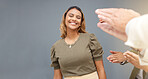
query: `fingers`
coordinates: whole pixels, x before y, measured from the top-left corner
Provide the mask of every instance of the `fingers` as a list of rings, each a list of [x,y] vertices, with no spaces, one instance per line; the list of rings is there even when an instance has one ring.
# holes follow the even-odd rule
[[[121,63],[116,59],[109,59],[109,62],[116,63]]]
[[[114,60],[116,60],[116,57],[113,55],[109,55],[107,58],[109,61]]]
[[[113,51],[110,50],[110,53],[115,54],[119,53],[121,52]]]
[[[136,60],[135,59],[129,55],[125,55],[127,59],[128,62],[133,63],[131,62]]]
[[[128,51],[123,54],[128,58],[138,59],[139,58],[137,54],[136,54],[132,52]]]
[[[113,60],[112,63],[121,63],[117,60]]]
[[[113,27],[107,23],[101,20],[103,22],[101,23],[102,22],[97,23],[97,26],[105,32],[115,37],[124,41],[128,40],[127,39],[127,35],[126,34],[121,32],[117,30]]]
[[[117,9],[114,8],[107,8],[103,9],[97,9],[96,8],[95,13],[99,15],[101,11],[102,12],[110,14],[113,14],[115,12],[113,11]]]
[[[113,30],[114,28],[110,26],[110,25],[105,22],[101,23],[99,23],[101,22],[97,23],[97,26],[105,32],[111,35],[113,35]]]
[[[116,63],[120,63],[117,59],[113,57],[114,58],[110,57],[108,57],[106,58],[110,61],[108,62]]]
[[[113,25],[113,21],[108,17],[107,17],[104,15],[98,15],[98,18],[102,21],[104,21],[110,25]]]
[[[108,13],[103,12],[99,12],[99,14],[97,14],[108,18],[112,18],[113,15]]]
[[[139,63],[139,58],[137,54],[136,54],[128,51],[124,53],[124,57],[125,55],[128,61],[129,62],[133,64],[138,63]]]
[[[116,17],[115,13],[118,12],[119,9],[112,8],[109,8],[105,9],[98,9],[94,12],[98,15],[103,16],[107,18],[115,18]]]
[[[112,27],[110,27],[110,25],[104,22],[102,23],[98,22],[100,23],[96,23],[98,24],[96,25],[104,31],[108,31],[112,29]]]
[[[104,22],[102,21],[104,20],[99,20],[102,22],[98,22],[97,25],[99,28],[107,28],[111,27],[108,23]]]
[[[122,52],[114,51],[109,51],[113,54],[107,57],[107,58],[110,62],[115,63],[119,63],[126,60],[126,59],[123,54]]]
[[[113,16],[112,15],[104,12],[101,12],[102,9],[101,9],[97,9],[96,12],[98,15],[99,20],[100,18],[100,22],[96,25],[104,31],[112,35],[113,27],[111,26],[114,26],[113,21],[109,18]],[[107,9],[103,9],[104,10],[109,10]]]
[[[120,63],[117,58],[116,55],[111,55],[106,58],[110,61],[108,62],[116,63]]]
[[[128,61],[129,62],[135,66],[135,67],[140,68],[141,67],[139,63],[139,56],[138,55],[128,51],[129,52],[125,52],[124,56],[125,54],[126,57]]]

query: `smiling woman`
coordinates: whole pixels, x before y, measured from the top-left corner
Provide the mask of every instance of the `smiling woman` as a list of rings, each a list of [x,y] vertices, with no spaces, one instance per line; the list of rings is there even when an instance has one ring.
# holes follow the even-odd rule
[[[79,30],[76,28],[79,28],[81,23],[81,14],[78,10],[74,8],[75,9],[71,9],[67,14],[65,22],[66,26],[67,26],[67,30],[77,30],[75,31]]]
[[[70,23],[73,21],[75,22],[76,21],[77,23],[77,20],[74,19],[78,19],[79,23],[79,28],[76,30],[80,33],[85,33],[86,32],[85,29],[85,20],[84,15],[82,11],[79,7],[75,6],[73,6],[69,8],[63,15],[62,22],[60,26],[61,32],[61,37],[64,38],[66,37],[67,33],[67,25],[65,24]],[[78,23],[77,24],[78,26]]]
[[[54,79],[62,79],[62,78],[64,75],[64,79],[106,79],[106,76],[103,64],[102,56],[104,52],[103,51],[101,46],[94,34],[92,34],[86,33],[85,28],[85,22],[84,15],[79,7],[75,6],[72,6],[64,13],[61,25],[60,24],[61,31],[61,35],[62,39],[58,40],[52,47],[51,50],[51,60],[52,62],[51,67],[54,67]]]

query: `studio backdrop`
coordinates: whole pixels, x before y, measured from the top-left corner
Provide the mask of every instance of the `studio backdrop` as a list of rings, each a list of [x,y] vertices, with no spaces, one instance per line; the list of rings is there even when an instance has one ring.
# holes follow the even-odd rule
[[[63,13],[71,6],[75,5],[81,8],[84,13],[84,14],[86,21],[86,28],[87,32],[95,34],[98,40],[102,46],[105,52],[103,56],[105,70],[108,79],[128,79],[130,75],[131,71],[133,67],[131,64],[127,64],[123,66],[122,66],[118,64],[113,64],[109,62],[106,58],[106,57],[110,55],[109,50],[121,51],[123,52],[130,48],[126,47],[123,42],[108,34],[104,32],[97,27],[97,23],[99,20],[96,14],[95,15],[95,10],[99,8],[127,8],[132,9],[142,14],[148,13],[147,0],[112,0],[0,0],[0,79],[52,79],[54,74],[53,70],[54,69],[50,67],[51,62],[50,57],[50,49],[53,44],[58,40],[61,39],[60,36],[60,31],[59,29]]]

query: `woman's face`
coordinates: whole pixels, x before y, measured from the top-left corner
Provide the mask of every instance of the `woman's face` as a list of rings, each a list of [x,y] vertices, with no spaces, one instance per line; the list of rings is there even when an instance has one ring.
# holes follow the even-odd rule
[[[80,27],[81,21],[81,19],[82,15],[81,17],[81,12],[78,10],[74,8],[74,9],[69,10],[66,16],[65,23],[67,27],[67,29],[71,29],[74,30],[78,29],[79,25]]]

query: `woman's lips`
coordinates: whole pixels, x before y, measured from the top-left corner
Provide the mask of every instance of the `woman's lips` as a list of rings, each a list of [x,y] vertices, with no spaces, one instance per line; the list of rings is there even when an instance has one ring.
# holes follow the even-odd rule
[[[72,23],[74,22],[70,23],[72,25],[77,25],[77,23]]]

